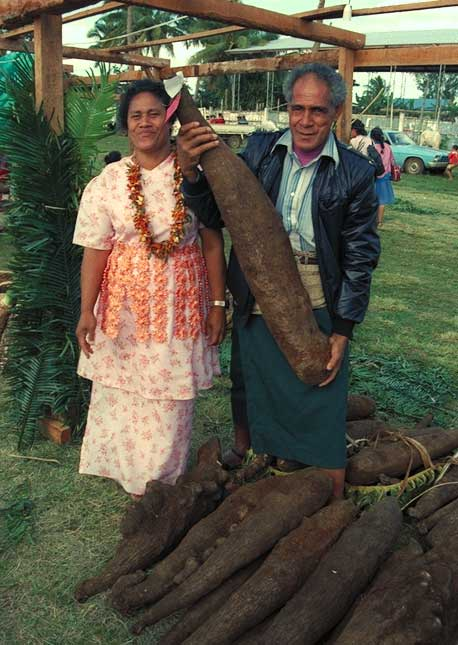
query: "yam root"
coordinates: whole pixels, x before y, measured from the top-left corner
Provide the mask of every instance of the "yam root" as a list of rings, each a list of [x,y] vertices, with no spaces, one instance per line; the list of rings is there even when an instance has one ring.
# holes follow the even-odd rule
[[[452,466],[438,483],[443,485],[431,488],[418,500],[415,506],[408,509],[408,514],[415,519],[422,519],[428,516],[458,497],[458,466]]]
[[[258,180],[243,161],[239,158],[220,140],[219,146],[204,153],[201,158],[201,163],[226,226],[229,231],[238,260],[248,283],[263,312],[265,321],[277,343],[295,373],[304,383],[317,384],[326,378],[325,368],[330,356],[329,340],[319,329],[313,315],[309,296],[302,284],[292,252],[290,242],[276,210]],[[209,126],[195,105],[187,89],[183,87],[177,114],[181,123],[198,122],[202,125]],[[265,271],[267,265],[270,271]]]
[[[226,537],[258,507],[262,505],[267,494],[276,490],[288,495],[294,496],[297,489],[301,490],[310,474],[310,471],[299,471],[287,477],[274,477],[263,479],[251,484],[246,484],[228,497],[215,511],[192,527],[176,549],[154,567],[150,575],[142,574],[121,577],[112,589],[112,602],[114,607],[122,613],[128,614],[135,609],[154,603],[167,594],[177,586],[175,580],[176,576],[186,569],[190,561],[203,562],[215,548],[218,539]]]
[[[180,645],[223,605],[231,595],[239,589],[255,572],[262,565],[262,558],[261,558],[240,570],[227,579],[222,585],[209,594],[205,596],[187,611],[181,619],[160,641],[160,645]]]
[[[336,543],[324,557],[302,587],[278,614],[264,636],[264,643],[286,642],[290,645],[313,645],[326,635],[343,617],[357,596],[364,590],[391,549],[399,534],[402,522],[402,514],[396,501],[392,499],[384,499],[365,513],[345,530]],[[255,640],[252,645],[261,645]]]
[[[447,544],[450,551],[450,545],[456,544],[458,539],[458,509],[455,505],[446,516],[442,517],[426,536],[425,540],[428,545],[437,549],[443,548],[447,549]]]
[[[337,638],[331,640],[332,645],[353,645],[358,642],[367,645],[379,645],[386,642],[392,645],[431,645],[435,643],[447,644],[456,627],[456,595],[458,591],[458,565],[432,551],[424,555],[403,556],[404,549],[392,556],[354,607],[347,623]]]
[[[273,460],[272,456],[265,454],[260,454],[255,456],[252,462],[246,466],[236,470],[231,471],[229,475],[230,478],[226,485],[226,490],[232,492],[245,483],[260,476],[267,471],[267,469]]]
[[[235,591],[223,606],[189,638],[185,641],[186,645],[227,645],[279,609],[295,594],[316,566],[325,551],[333,544],[344,529],[352,520],[356,513],[356,509],[350,501],[343,501],[324,508],[309,518],[304,518],[300,526],[281,539],[258,570],[245,584]]]
[[[425,518],[417,524],[417,528],[420,534],[425,535],[440,522],[458,511],[458,498],[449,503],[444,506],[440,508],[435,512]],[[456,485],[458,486],[458,481]]]
[[[212,459],[215,454],[214,450],[204,451],[201,455],[201,462],[191,471],[178,479],[174,486],[153,480],[147,484],[145,495],[141,500],[130,505],[121,523],[122,538],[113,557],[99,575],[84,581],[78,585],[74,596],[81,603],[90,597],[111,587],[119,577],[148,567],[155,562],[178,543],[192,525],[213,511],[221,497],[227,478],[227,474],[218,463],[207,463],[207,459]]]
[[[375,448],[371,447],[363,448],[360,452],[349,459],[347,464],[346,479],[351,485],[369,485],[377,482],[379,473],[392,477],[404,476],[412,457],[412,471],[422,465],[422,459],[419,451],[399,440],[392,443],[382,443]],[[437,430],[421,436],[421,443],[428,452],[431,458],[435,458],[446,455],[458,447],[458,429],[450,430]]]
[[[294,495],[288,495],[275,491],[264,497],[263,504],[228,535],[226,540],[212,552],[197,571],[160,601],[143,613],[132,629],[137,635],[147,626],[153,624],[176,611],[190,606],[219,586],[236,571],[246,566],[270,550],[279,539],[298,526],[304,517],[313,514],[327,502],[332,492],[332,482],[324,473],[317,470],[310,472],[307,478],[304,477],[302,486],[296,490]]]
[[[360,420],[348,421],[346,424],[346,433],[352,440],[367,439],[373,439],[380,433],[386,430],[394,430],[380,419],[358,419]]]
[[[371,416],[375,413],[376,407],[375,401],[370,397],[363,395],[349,395],[347,403],[347,421],[353,421],[367,418]]]

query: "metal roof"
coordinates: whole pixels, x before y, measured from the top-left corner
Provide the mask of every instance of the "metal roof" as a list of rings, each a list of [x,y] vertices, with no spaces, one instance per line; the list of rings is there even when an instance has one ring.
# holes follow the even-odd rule
[[[366,34],[366,43],[365,47],[402,46],[409,45],[458,44],[458,29],[437,30],[433,30],[374,32]],[[229,54],[244,54],[278,52],[282,52],[294,50],[311,49],[314,43],[313,41],[298,38],[288,37],[281,37],[276,40],[270,42],[263,46],[256,46],[244,48],[240,48],[228,50]],[[323,44],[322,43],[321,48],[327,48],[332,46]]]

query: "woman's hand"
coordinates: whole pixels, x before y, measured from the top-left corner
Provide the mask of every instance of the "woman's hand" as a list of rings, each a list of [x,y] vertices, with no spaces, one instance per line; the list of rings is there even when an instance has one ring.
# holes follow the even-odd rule
[[[206,332],[208,345],[211,346],[219,345],[223,341],[225,334],[226,321],[225,308],[218,306],[212,306],[209,311],[206,322]]]
[[[88,311],[81,314],[76,330],[76,335],[80,349],[88,359],[93,352],[91,344],[95,341],[96,317],[92,312]]]
[[[217,147],[219,143],[217,135],[207,126],[202,126],[197,122],[192,122],[181,126],[177,139],[177,158],[184,177],[193,184],[198,180],[197,166],[200,160],[200,156],[207,150]]]
[[[345,336],[334,333],[329,338],[331,353],[331,357],[326,367],[329,374],[323,382],[319,384],[319,387],[324,387],[333,381],[336,377],[339,371],[349,339]]]

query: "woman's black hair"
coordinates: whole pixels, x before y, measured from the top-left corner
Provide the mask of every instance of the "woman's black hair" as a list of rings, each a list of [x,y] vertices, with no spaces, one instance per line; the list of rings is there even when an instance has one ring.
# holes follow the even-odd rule
[[[170,97],[167,93],[162,82],[149,79],[142,79],[133,82],[128,86],[126,90],[121,96],[118,108],[117,117],[117,126],[119,130],[127,131],[127,123],[129,107],[132,100],[136,95],[144,92],[148,92],[155,96],[162,104],[166,109],[171,101]],[[173,116],[169,123],[172,125],[175,119]]]
[[[351,127],[351,129],[354,129],[358,135],[362,135],[367,136],[367,132],[364,125],[362,121],[358,119],[356,119],[352,122]]]
[[[376,127],[371,130],[370,135],[371,139],[376,143],[380,144],[383,150],[384,148],[385,140],[383,132],[380,127]]]

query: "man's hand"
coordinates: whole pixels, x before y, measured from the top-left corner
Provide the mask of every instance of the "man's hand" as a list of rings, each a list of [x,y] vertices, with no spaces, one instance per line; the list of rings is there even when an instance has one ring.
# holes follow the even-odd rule
[[[225,328],[226,318],[225,309],[222,307],[215,306],[210,308],[207,318],[206,325],[206,332],[208,345],[211,346],[219,345],[223,341],[225,334]]]
[[[197,166],[200,160],[200,156],[206,151],[219,146],[218,136],[207,126],[202,126],[197,122],[192,122],[182,126],[178,134],[177,141],[177,158],[184,177],[193,184],[198,180]]]
[[[94,342],[96,325],[96,318],[92,312],[83,312],[80,317],[76,330],[76,336],[81,350],[88,359],[93,352],[91,344]]]
[[[333,381],[336,377],[340,368],[348,342],[348,337],[333,333],[329,338],[331,353],[331,357],[325,369],[330,373],[323,382],[319,384],[319,387],[324,387]]]

